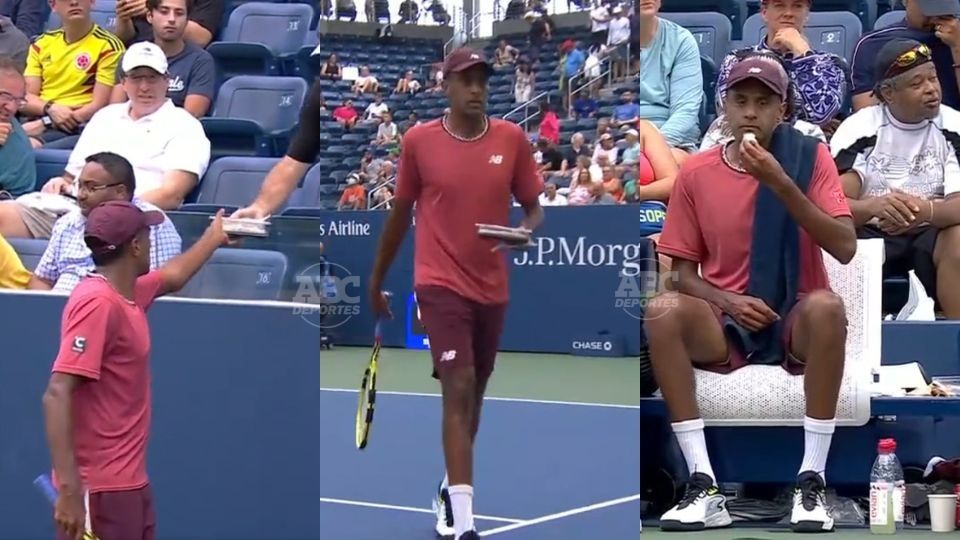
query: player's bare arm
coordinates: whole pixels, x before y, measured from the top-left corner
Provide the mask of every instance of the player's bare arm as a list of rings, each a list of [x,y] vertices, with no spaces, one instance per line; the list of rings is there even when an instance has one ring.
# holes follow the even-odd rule
[[[372,308],[377,315],[392,317],[387,301],[382,292],[383,281],[410,226],[413,212],[413,202],[401,199],[394,198],[394,205],[389,214],[379,243],[369,283],[369,295]]]
[[[224,231],[222,222],[224,210],[220,210],[215,217],[211,224],[200,238],[185,252],[173,259],[158,270],[161,274],[163,284],[161,295],[173,293],[181,290],[209,259],[218,248],[233,242]]]
[[[856,252],[857,240],[852,218],[846,217],[832,217],[811,201],[787,174],[771,153],[766,150],[757,142],[744,140],[740,153],[742,164],[746,170],[760,182],[768,186],[784,204],[790,214],[805,231],[812,237],[814,241],[839,261],[845,264],[851,261]]]
[[[674,257],[672,269],[677,275],[676,281],[673,285],[677,292],[707,301],[732,317],[750,331],[760,331],[779,319],[779,315],[764,302],[757,298],[718,289],[700,277],[698,262]]]
[[[72,398],[74,390],[84,382],[83,378],[75,375],[55,372],[51,377],[42,400],[45,417],[45,428],[54,469],[57,475],[59,496],[56,505],[54,517],[60,528],[71,538],[81,539],[84,531],[85,513],[83,498],[83,487],[73,450],[73,423]]]

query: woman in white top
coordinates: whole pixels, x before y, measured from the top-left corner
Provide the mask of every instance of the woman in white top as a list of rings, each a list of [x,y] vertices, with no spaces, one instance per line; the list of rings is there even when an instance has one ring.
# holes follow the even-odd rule
[[[516,71],[515,84],[515,99],[517,104],[525,103],[531,99],[535,80],[535,77],[529,65],[524,63],[519,65]]]

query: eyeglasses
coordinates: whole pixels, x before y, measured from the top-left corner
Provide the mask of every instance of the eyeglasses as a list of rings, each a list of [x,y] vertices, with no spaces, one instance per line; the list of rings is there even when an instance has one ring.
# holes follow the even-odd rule
[[[909,68],[921,63],[927,62],[932,60],[932,51],[926,44],[921,44],[899,55],[888,69],[886,73],[887,77],[891,76],[896,72],[902,72]]]
[[[18,97],[8,92],[4,91],[0,91],[0,101],[11,102],[15,103],[17,109],[21,109],[26,105],[27,101],[24,97]]]
[[[121,182],[116,182],[103,185],[94,185],[87,182],[79,182],[78,185],[78,192],[82,192],[95,193],[113,187],[118,186],[124,184]]]

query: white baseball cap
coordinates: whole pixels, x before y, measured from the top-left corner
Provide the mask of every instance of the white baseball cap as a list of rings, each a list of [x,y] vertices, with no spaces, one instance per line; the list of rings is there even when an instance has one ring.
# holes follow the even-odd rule
[[[163,51],[155,44],[151,42],[139,42],[130,46],[126,51],[121,61],[121,69],[125,74],[139,67],[148,67],[161,74],[167,74],[168,70],[168,61]]]

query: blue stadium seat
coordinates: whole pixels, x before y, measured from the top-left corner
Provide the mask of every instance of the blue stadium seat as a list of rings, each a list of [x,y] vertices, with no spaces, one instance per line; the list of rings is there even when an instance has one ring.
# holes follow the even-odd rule
[[[280,296],[288,268],[288,259],[283,253],[276,251],[222,248],[217,250],[211,258],[176,296],[213,299],[252,300],[278,300]]]
[[[307,83],[300,77],[238,76],[226,81],[219,89],[211,117],[200,119],[205,131],[212,144],[212,158],[230,155],[271,157],[282,155],[286,148],[290,134],[296,123],[308,88]]]
[[[702,55],[706,56],[718,65],[730,49],[730,45],[732,33],[732,26],[730,20],[722,14],[714,12],[706,12],[702,13],[661,13],[660,16],[681,25],[690,31],[696,39]]]
[[[747,0],[662,0],[661,13],[694,13],[717,12],[722,14],[730,20],[732,29],[732,39],[741,40],[741,29],[748,16]]]
[[[701,134],[705,133],[710,125],[716,117],[716,100],[715,96],[718,73],[718,67],[711,59],[705,56],[701,56],[701,66],[704,84],[703,83],[704,98],[702,102],[700,114],[700,122]]]
[[[816,0],[812,4],[814,12],[831,12],[848,11],[853,13],[861,20],[862,28],[868,29],[873,27],[878,15],[877,0]]]
[[[290,4],[263,2],[248,2],[237,7],[230,15],[228,24],[221,33],[220,40],[209,45],[207,49],[216,61],[221,78],[226,79],[239,75],[273,75],[294,73],[295,56],[305,41],[313,14],[312,6],[305,4]]]
[[[48,239],[6,238],[20,258],[24,266],[30,271],[34,271],[42,256],[46,249],[48,243]]]
[[[804,33],[813,49],[833,53],[849,61],[852,56],[863,27],[859,18],[851,12],[815,12],[811,13]],[[745,23],[743,29],[743,38],[746,43],[758,43],[766,32],[766,25],[760,14],[754,14]]]
[[[905,19],[906,13],[904,10],[893,10],[885,13],[878,18],[874,26],[874,30],[875,30],[891,26],[895,24],[899,23]]]
[[[115,0],[97,0],[91,8],[91,17],[94,22],[103,28],[111,32],[115,32],[116,28],[116,4]],[[57,13],[51,11],[46,26],[47,31],[52,30],[62,27],[62,23]]]
[[[280,214],[286,215],[286,212],[294,209],[305,208],[310,208],[318,206],[320,198],[321,185],[329,184],[331,180],[329,176],[329,168],[318,163],[314,165],[310,168],[305,176],[301,187],[296,190],[289,199],[287,209]]]
[[[61,149],[46,149],[42,148],[34,151],[35,155],[36,181],[36,189],[40,189],[50,178],[61,176],[65,171],[71,150]]]
[[[266,175],[280,159],[274,158],[240,157],[223,157],[213,162],[201,181],[199,194],[195,204],[185,204],[180,209],[184,211],[198,211],[223,207],[235,208],[247,205],[255,199]]]

